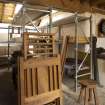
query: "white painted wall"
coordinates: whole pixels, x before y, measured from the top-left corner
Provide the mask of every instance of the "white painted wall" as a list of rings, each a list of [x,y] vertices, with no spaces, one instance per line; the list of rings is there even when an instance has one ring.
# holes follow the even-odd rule
[[[105,60],[101,59],[98,59],[98,64],[99,76],[100,86],[101,84],[104,88],[105,86]]]
[[[94,14],[94,26],[96,29],[95,33],[96,35],[97,37],[98,35],[97,26],[101,20],[101,19],[105,19],[105,15],[99,14]],[[105,48],[105,37],[98,37],[97,40],[97,47],[101,47]]]
[[[92,15],[92,27],[93,25],[92,30],[92,35],[94,36],[98,36],[97,26],[101,20],[101,19],[105,18],[105,15],[100,14],[96,13],[95,13],[93,14]],[[87,21],[85,21],[79,22],[78,27],[79,25],[78,30],[78,35],[85,36],[83,35],[90,36],[90,24],[88,19]],[[62,26],[61,35],[63,37],[65,37],[67,35],[74,36],[75,34],[75,24],[70,24]],[[105,46],[105,38],[97,38],[97,47],[104,47],[105,48],[104,44]],[[81,15],[84,16],[88,17],[92,14],[88,13],[85,13]],[[55,33],[56,33],[56,38],[58,38],[58,34],[57,31],[59,30],[54,30],[54,28],[52,32]],[[72,50],[68,51],[68,57],[70,54],[71,56],[73,52],[72,51],[74,50],[70,49]],[[83,49],[87,49],[88,47],[89,46],[85,46],[85,48],[81,47]],[[56,53],[59,53],[57,51],[56,49]]]
[[[6,29],[0,29],[0,42],[8,41],[8,30]]]
[[[0,23],[0,42],[3,42],[8,40],[8,29],[1,29],[4,28],[8,28],[9,24]]]
[[[98,38],[97,41],[97,47],[101,47],[105,48],[105,38]]]

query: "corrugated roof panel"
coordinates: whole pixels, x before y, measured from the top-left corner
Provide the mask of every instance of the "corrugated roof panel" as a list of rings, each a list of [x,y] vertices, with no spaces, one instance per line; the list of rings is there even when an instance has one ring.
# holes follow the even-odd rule
[[[15,8],[15,4],[10,3],[6,3],[5,5],[4,3],[4,7],[2,17],[2,22],[10,22],[12,21],[8,18],[13,17],[14,12]]]

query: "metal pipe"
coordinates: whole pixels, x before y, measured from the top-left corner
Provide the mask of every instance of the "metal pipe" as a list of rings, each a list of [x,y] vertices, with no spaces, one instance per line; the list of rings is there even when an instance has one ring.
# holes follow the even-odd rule
[[[93,62],[92,64],[93,60],[92,57],[93,53],[92,46],[92,40],[93,42],[92,37],[92,14],[90,17],[90,65],[91,75],[91,79],[94,79],[93,73],[94,75],[93,66]]]
[[[52,8],[50,8],[49,19],[49,33],[51,33],[52,29],[51,31],[52,27]]]
[[[79,71],[83,65],[85,61],[89,54],[88,52],[82,62],[78,68],[78,73]],[[90,49],[89,48],[89,50],[90,50]]]
[[[27,8],[26,6],[26,10],[36,11],[41,12],[50,13],[50,11],[46,10],[37,9],[33,8]]]
[[[76,69],[76,73],[75,77],[76,75],[75,80],[75,90],[77,93],[77,83],[78,81],[77,80],[78,76],[77,78],[78,65],[78,33],[77,35],[78,31],[78,14],[76,12],[75,17],[75,40],[76,46],[75,44],[76,50],[75,54],[76,62],[75,61]]]
[[[41,32],[39,30],[34,24],[32,20],[28,15],[27,13],[24,13],[31,23],[37,32]]]
[[[58,25],[59,30],[58,39],[60,42],[61,38],[61,28],[63,27],[59,26]],[[58,44],[59,54],[61,54],[61,47],[60,43]]]
[[[21,24],[22,22],[23,33],[25,30],[25,23],[24,25],[25,21],[24,17],[25,13],[25,8],[23,3],[22,15],[22,19]]]
[[[4,27],[0,27],[0,29],[7,29],[7,30],[9,29]],[[27,30],[31,31],[32,30],[33,32],[33,29],[24,28]],[[17,28],[21,28],[23,27],[19,27]],[[11,29],[13,28],[8,28],[10,29]],[[15,28],[15,30],[16,30],[16,29]]]
[[[88,73],[84,74],[78,75],[78,77],[82,77],[88,75],[92,74],[91,73]]]

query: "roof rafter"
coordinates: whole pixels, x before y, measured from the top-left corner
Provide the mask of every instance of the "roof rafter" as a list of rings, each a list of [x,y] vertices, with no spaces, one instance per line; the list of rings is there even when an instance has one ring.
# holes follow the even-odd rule
[[[5,4],[3,2],[2,14],[1,21],[2,21],[4,16],[4,12]]]

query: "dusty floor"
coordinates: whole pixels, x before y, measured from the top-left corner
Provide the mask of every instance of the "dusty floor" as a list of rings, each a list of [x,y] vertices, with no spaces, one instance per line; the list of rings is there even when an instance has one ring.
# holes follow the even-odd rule
[[[63,86],[62,84],[64,95],[64,105],[83,105],[83,101],[81,104],[77,102],[79,101],[77,101],[78,99],[80,89],[79,87],[77,93],[75,93],[73,89],[74,89],[75,84],[73,83],[75,83],[73,79],[71,79],[68,77],[67,76],[63,82]],[[99,105],[105,105],[105,88],[97,86],[97,93],[99,100]],[[93,102],[89,105],[95,105]]]
[[[9,71],[5,69],[6,70],[0,70],[0,105],[17,105],[17,97],[16,92],[15,92],[13,87],[12,80],[11,72],[9,72]],[[64,105],[81,105],[83,104],[79,104],[77,101],[79,92],[79,88],[78,91],[78,93],[73,92],[72,88],[74,84],[73,79],[71,82],[71,79],[66,78],[66,79],[63,84],[62,87],[63,87],[64,99]],[[99,88],[98,86],[98,94],[100,102],[100,105],[105,105],[105,89],[103,88]]]

